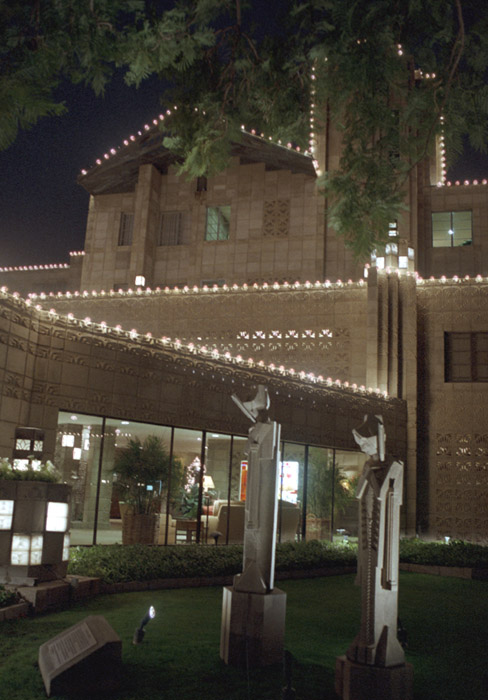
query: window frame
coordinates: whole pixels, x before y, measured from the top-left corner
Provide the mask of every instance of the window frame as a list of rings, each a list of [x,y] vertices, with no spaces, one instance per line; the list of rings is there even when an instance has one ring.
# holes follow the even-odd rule
[[[473,212],[469,209],[461,210],[439,211],[431,211],[431,240],[432,248],[459,248],[472,245],[473,241]],[[440,215],[449,215],[449,227],[447,230],[448,237],[445,241],[449,241],[449,245],[435,245],[434,231],[435,217]],[[456,243],[456,233],[455,216],[462,214],[470,214],[470,239],[464,238],[462,243]],[[448,233],[452,230],[452,234]]]
[[[121,212],[119,224],[118,240],[117,245],[120,247],[127,247],[132,245],[133,240],[134,218],[134,212]]]
[[[484,383],[488,382],[488,331],[470,331],[466,332],[454,331],[455,332],[444,332],[444,378],[446,383]],[[455,354],[464,352],[469,354],[469,363],[454,362]],[[464,350],[455,348],[454,344],[460,340],[468,341],[468,348]],[[455,377],[455,368],[459,369],[464,367],[467,370],[461,378]],[[484,373],[479,371],[483,368],[485,369]]]
[[[206,206],[206,215],[204,241],[208,242],[227,241],[230,237],[230,229],[231,205],[226,204],[226,205]],[[210,212],[216,212],[217,216],[217,229],[215,238],[209,238],[209,216]],[[223,209],[228,211],[228,220],[227,227],[223,228],[221,227],[221,223],[226,220],[222,213]],[[221,235],[221,231],[224,231],[226,235]]]

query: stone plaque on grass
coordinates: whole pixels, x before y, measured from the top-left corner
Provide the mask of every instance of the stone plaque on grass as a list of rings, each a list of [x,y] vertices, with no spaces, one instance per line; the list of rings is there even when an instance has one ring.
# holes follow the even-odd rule
[[[89,616],[82,621],[62,632],[39,647],[38,661],[48,697],[52,694],[63,694],[86,697],[106,691],[111,692],[116,689],[120,676],[122,641],[103,616]]]

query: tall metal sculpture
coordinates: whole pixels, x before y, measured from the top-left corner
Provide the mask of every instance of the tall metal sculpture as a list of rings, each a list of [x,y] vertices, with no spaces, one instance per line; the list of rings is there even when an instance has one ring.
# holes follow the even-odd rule
[[[337,659],[336,670],[336,692],[345,700],[409,700],[412,696],[413,669],[405,660],[404,652],[397,638],[400,507],[402,502],[403,482],[403,463],[386,454],[384,424],[381,416],[366,416],[362,425],[353,431],[354,438],[362,451],[369,456],[359,480],[356,495],[359,500],[359,531],[357,584],[361,586],[361,626],[358,634],[344,656]]]
[[[257,393],[252,401],[243,402],[234,394],[232,398],[246,416],[253,421],[247,444],[248,466],[248,480],[246,496],[243,565],[243,572],[234,578],[233,586],[224,588],[220,654],[226,663],[237,665],[262,666],[282,661],[286,604],[286,593],[274,588],[274,576],[280,454],[280,425],[268,419],[269,396],[265,385],[259,385]]]

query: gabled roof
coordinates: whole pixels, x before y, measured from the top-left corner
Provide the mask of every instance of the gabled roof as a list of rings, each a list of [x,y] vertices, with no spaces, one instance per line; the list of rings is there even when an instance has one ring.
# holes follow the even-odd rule
[[[116,150],[114,149],[88,171],[83,171],[76,181],[92,195],[121,193],[133,191],[137,183],[139,167],[144,164],[151,163],[162,173],[166,173],[170,165],[179,161],[163,144],[165,134],[158,125],[148,128]],[[241,164],[263,163],[268,170],[289,170],[294,173],[302,173],[312,177],[316,176],[312,156],[278,144],[246,131],[242,131],[242,140],[232,144],[231,154],[240,158]]]

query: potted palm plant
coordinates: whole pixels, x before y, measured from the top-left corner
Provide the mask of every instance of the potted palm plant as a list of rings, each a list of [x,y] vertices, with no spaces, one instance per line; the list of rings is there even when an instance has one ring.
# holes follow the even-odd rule
[[[142,441],[137,437],[130,439],[126,447],[117,452],[113,470],[116,475],[116,487],[121,504],[122,524],[122,544],[145,543],[152,543],[156,541],[159,518],[168,485],[170,472],[170,455],[162,439],[154,435],[149,435]],[[175,477],[178,478],[178,461],[174,459]]]

